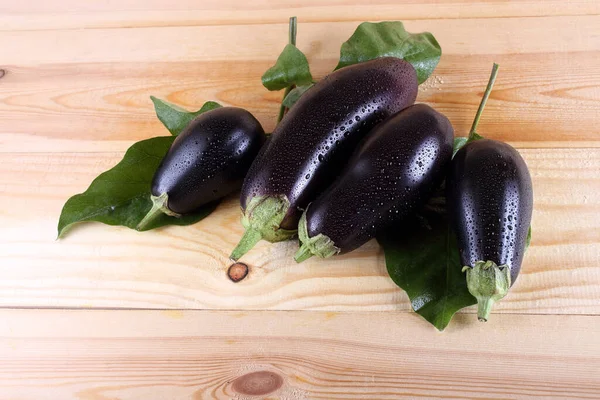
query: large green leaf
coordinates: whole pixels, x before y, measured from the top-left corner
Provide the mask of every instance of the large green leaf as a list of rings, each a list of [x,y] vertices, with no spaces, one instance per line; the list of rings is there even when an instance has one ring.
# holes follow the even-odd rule
[[[470,294],[467,288],[465,276],[462,271],[456,239],[446,219],[443,215],[433,213],[426,219],[418,219],[409,223],[399,232],[389,231],[379,235],[378,240],[384,250],[387,269],[392,280],[408,294],[413,309],[439,330],[445,329],[452,317],[458,310],[476,303],[476,299]]]
[[[150,209],[152,204],[150,198],[150,185],[155,171],[174,140],[174,135],[165,137],[157,137],[137,142],[128,149],[123,159],[113,168],[99,175],[91,184],[87,190],[68,199],[63,208],[58,225],[58,234],[59,238],[72,224],[87,221],[96,221],[111,225],[121,225],[134,229]],[[196,212],[179,218],[161,215],[143,230],[151,229],[166,225],[189,225],[201,220],[213,211],[218,203],[214,203],[203,207]]]
[[[342,45],[340,53],[340,59],[336,69],[374,59],[389,56],[403,59],[411,63],[417,72],[419,84],[423,82],[429,77],[436,67],[441,57],[441,50],[440,46],[432,34],[428,32],[413,34],[406,31],[401,21],[386,21],[378,23],[365,22],[360,24],[349,40]]]
[[[308,62],[305,55],[293,44],[287,44],[274,65],[265,72],[262,77],[262,83],[269,91],[279,90],[293,86],[301,86],[310,85],[313,81]]]
[[[152,96],[151,99],[153,101],[156,113],[158,118],[169,131],[171,134],[176,136],[182,132],[195,117],[205,112],[221,107],[220,104],[211,101],[204,103],[200,110],[193,112],[188,111],[178,106]]]

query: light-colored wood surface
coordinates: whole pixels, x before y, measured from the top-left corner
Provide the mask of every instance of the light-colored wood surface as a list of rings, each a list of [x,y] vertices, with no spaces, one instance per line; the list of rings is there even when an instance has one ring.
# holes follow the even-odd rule
[[[0,393],[15,394],[14,399],[121,399],[257,399],[236,393],[233,381],[253,372],[268,371],[282,377],[283,384],[280,390],[260,397],[274,399],[354,399],[449,398],[504,399],[536,396],[558,399],[597,399],[600,392],[600,359],[597,348],[600,318],[587,316],[496,315],[494,325],[472,324],[462,314],[447,333],[438,333],[417,316],[393,312],[377,313],[277,312],[141,311],[109,311],[9,310],[0,312],[0,319],[8,322],[0,326]],[[569,326],[571,341],[564,340],[564,326]]]
[[[156,95],[193,109],[209,99],[250,109],[270,132],[273,128],[281,93],[269,93],[260,84],[259,76],[271,65],[286,41],[287,16],[276,23],[221,24],[152,26],[122,29],[116,27],[79,29],[74,27],[43,29],[31,21],[26,29],[1,29],[2,68],[7,71],[2,80],[0,151],[124,151],[133,141],[164,132],[154,116],[149,96]],[[417,19],[406,21],[406,28],[412,31],[431,30],[440,42],[444,54],[433,79],[422,88],[419,100],[428,102],[449,116],[459,134],[467,133],[494,60],[501,65],[501,73],[480,128],[487,136],[508,141],[521,147],[598,147],[595,119],[600,112],[598,89],[600,85],[600,48],[599,44],[600,4],[591,0],[586,8],[575,3],[561,15],[549,17],[506,17]],[[376,19],[368,14],[349,21],[311,22],[319,12],[308,7],[306,21],[299,12],[298,45],[307,55],[316,76],[323,76],[336,65],[341,43],[347,39],[361,20]],[[117,19],[121,11],[101,13],[91,10],[81,16],[62,13],[33,13],[40,18],[79,21],[89,18]],[[1,17],[9,22],[18,17],[30,21],[31,13],[10,14]],[[396,11],[385,18],[403,18],[402,5],[395,5]],[[349,5],[341,5],[335,9],[343,16]],[[589,9],[591,15],[577,15],[581,9]],[[434,10],[437,2],[433,2],[427,9]]]
[[[349,0],[269,2],[129,0],[88,3],[74,0],[13,2],[0,0],[0,337],[0,399],[217,399],[470,398],[600,398],[600,161],[600,1],[501,1],[461,2],[453,0],[353,2]],[[227,256],[241,233],[235,197],[229,199],[210,217],[192,227],[172,227],[142,234],[125,229],[92,224],[75,227],[63,240],[55,241],[57,219],[66,198],[85,189],[96,174],[114,165],[133,141],[167,133],[155,118],[149,96],[154,95],[193,109],[209,99],[250,109],[268,131],[273,129],[281,94],[265,91],[259,77],[272,64],[287,40],[287,17],[299,16],[298,45],[307,55],[315,76],[322,77],[336,65],[340,45],[362,20],[403,19],[409,31],[432,31],[443,48],[443,57],[433,77],[421,87],[419,98],[449,116],[459,136],[467,132],[494,60],[500,64],[500,75],[480,125],[481,134],[515,144],[527,161],[534,181],[533,241],[517,285],[497,307],[489,324],[478,324],[468,308],[441,334],[409,310],[408,298],[387,277],[380,248],[373,241],[354,253],[324,263],[314,259],[297,266],[291,259],[296,243],[260,244],[245,259],[251,267],[248,277],[236,285],[226,278]],[[235,379],[261,369],[282,377],[283,388],[269,395],[249,397],[234,391]],[[41,310],[48,307],[87,310]]]

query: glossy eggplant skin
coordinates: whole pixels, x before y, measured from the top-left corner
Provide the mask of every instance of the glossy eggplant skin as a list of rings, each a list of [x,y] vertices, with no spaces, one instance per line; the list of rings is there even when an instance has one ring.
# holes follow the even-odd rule
[[[408,62],[395,58],[386,57],[346,67],[332,73],[306,92],[285,116],[273,133],[271,141],[253,164],[244,182],[241,194],[241,205],[243,213],[253,198],[264,196],[285,197],[290,205],[278,228],[295,231],[303,209],[336,178],[362,138],[377,124],[397,112],[413,104],[416,98],[418,86],[416,71]]]
[[[222,107],[204,113],[195,118],[175,140],[154,175],[151,187],[151,195],[158,196],[168,193],[168,209],[174,213],[185,214],[193,211],[202,206],[225,196],[239,189],[249,168],[265,141],[265,134],[261,125],[251,113],[243,109],[234,107]]]
[[[445,116],[424,104],[416,104],[398,113],[375,128],[361,145],[338,180],[309,206],[305,214],[308,237],[315,237],[321,233],[330,239],[341,254],[354,250],[374,237],[377,232],[412,214],[425,203],[443,180],[452,155],[454,131],[450,122]]]
[[[447,181],[447,195],[449,215],[457,237],[461,261],[464,266],[474,267],[478,261],[492,261],[499,266],[506,265],[510,270],[511,284],[514,283],[519,273],[526,245],[528,231],[531,221],[533,205],[533,195],[531,178],[526,164],[518,152],[508,144],[488,139],[480,139],[467,144],[457,152],[452,162]]]

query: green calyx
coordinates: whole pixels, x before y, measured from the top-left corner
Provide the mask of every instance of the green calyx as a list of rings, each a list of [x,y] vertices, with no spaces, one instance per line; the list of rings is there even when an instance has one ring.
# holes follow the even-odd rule
[[[467,286],[470,293],[477,299],[478,305],[478,319],[483,322],[487,321],[494,303],[501,299],[507,294],[511,284],[510,270],[507,265],[503,265],[499,266],[492,261],[477,261],[474,267],[465,266],[462,272],[466,272]]]
[[[294,257],[295,261],[299,263],[315,255],[321,258],[327,258],[337,254],[340,252],[340,248],[336,247],[333,241],[327,236],[323,234],[319,234],[311,238],[308,234],[307,228],[306,211],[305,211],[300,219],[298,229],[299,238],[301,245]]]
[[[164,214],[175,217],[181,217],[181,215],[172,211],[168,207],[168,195],[166,192],[158,196],[151,195],[152,207],[136,227],[136,230],[141,231],[145,230],[149,224],[161,215]]]
[[[249,251],[257,243],[262,239],[272,242],[277,242],[287,240],[291,238],[296,234],[297,230],[288,230],[280,228],[280,225],[291,206],[286,196],[262,196],[260,197],[255,197],[251,200],[242,216],[242,224],[246,230],[241,240],[231,254],[230,259],[236,261]]]

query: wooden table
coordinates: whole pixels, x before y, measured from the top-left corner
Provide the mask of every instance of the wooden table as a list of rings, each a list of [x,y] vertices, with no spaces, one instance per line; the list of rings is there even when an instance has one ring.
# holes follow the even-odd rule
[[[387,399],[427,397],[478,398],[600,398],[600,2],[579,0],[461,2],[453,0],[352,2],[348,0],[288,2],[221,0],[18,1],[0,0],[0,332],[0,399]],[[226,278],[227,256],[242,232],[236,198],[227,199],[212,216],[189,228],[173,227],[145,233],[96,224],[79,225],[63,240],[55,241],[57,219],[66,198],[85,189],[95,175],[115,164],[134,141],[167,133],[154,116],[150,94],[192,109],[209,100],[250,109],[269,131],[273,129],[281,94],[266,92],[259,77],[272,64],[287,40],[287,18],[298,15],[298,47],[306,53],[316,76],[322,77],[336,65],[340,45],[362,20],[403,19],[409,31],[432,31],[443,47],[443,57],[433,77],[421,87],[419,98],[449,116],[458,134],[466,135],[494,60],[500,64],[500,74],[480,126],[480,133],[516,145],[529,165],[534,182],[533,242],[517,285],[496,308],[490,323],[478,324],[471,308],[463,311],[442,334],[411,311],[407,297],[386,275],[382,252],[374,241],[353,253],[324,263],[314,259],[297,266],[291,259],[296,243],[260,244],[245,259],[252,267],[246,279],[236,285]],[[253,397],[239,392],[240,376],[281,389]]]

